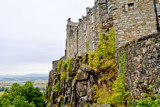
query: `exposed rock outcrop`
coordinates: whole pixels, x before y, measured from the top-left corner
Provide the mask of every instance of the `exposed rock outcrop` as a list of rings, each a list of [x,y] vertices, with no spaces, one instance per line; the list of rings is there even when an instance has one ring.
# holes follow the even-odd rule
[[[47,89],[49,89],[46,97],[49,101],[50,99],[50,107],[54,107],[55,105],[60,106],[67,106],[68,104],[68,107],[70,106],[75,107],[84,107],[86,104],[91,105],[95,100],[94,95],[95,97],[95,91],[97,91],[93,88],[92,88],[95,84],[101,87],[103,83],[107,84],[107,81],[105,80],[98,81],[100,77],[101,79],[102,77],[102,75],[106,75],[110,71],[106,69],[102,69],[98,71],[99,70],[94,70],[85,63],[83,63],[82,58],[83,57],[78,57],[72,60],[72,73],[64,76],[66,77],[62,80],[60,78],[60,73],[59,75],[57,69],[50,71],[49,80]],[[54,92],[54,88],[58,80],[59,82],[60,80],[60,91],[58,92]],[[98,107],[110,107],[110,105],[109,104],[105,104],[108,106],[103,105],[101,106],[99,105]],[[63,99],[63,103],[62,101]]]
[[[54,63],[54,70],[50,71],[48,84],[46,93],[46,97],[49,102],[49,107],[71,107],[109,107],[113,106],[109,104],[104,104],[103,100],[99,99],[97,93],[102,93],[98,95],[103,95],[104,89],[106,89],[107,93],[105,91],[104,93],[107,97],[103,99],[108,100],[108,96],[112,96],[113,92],[113,86],[115,89],[115,85],[113,85],[117,77],[120,73],[121,67],[120,60],[124,60],[124,64],[125,78],[124,76],[125,84],[125,92],[129,91],[130,98],[134,101],[137,99],[143,98],[143,93],[148,93],[156,95],[156,94],[160,94],[159,88],[160,84],[160,56],[160,34],[152,34],[129,43],[117,50],[116,51],[116,62],[117,70],[111,66],[97,68],[99,69],[88,66],[88,54],[84,57],[79,56],[71,60],[64,64],[63,63],[57,64],[57,62]],[[110,60],[102,60],[102,63],[108,62]],[[123,53],[124,55],[125,58],[121,59]],[[122,48],[124,51],[122,54]],[[123,103],[127,106],[127,103]]]

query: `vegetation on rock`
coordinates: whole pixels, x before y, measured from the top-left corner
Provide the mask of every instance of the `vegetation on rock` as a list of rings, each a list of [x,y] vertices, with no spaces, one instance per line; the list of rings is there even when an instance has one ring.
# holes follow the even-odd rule
[[[111,61],[111,63],[115,63],[115,60],[112,60],[110,59],[114,59],[115,55],[115,40],[114,29],[111,29],[109,34],[104,35],[101,33],[99,37],[100,38],[99,45],[98,43],[97,47],[94,52],[91,52],[90,50],[89,55],[89,65],[93,67],[94,68],[100,68],[104,67],[102,64],[107,61],[103,61],[105,60],[103,59],[111,60]]]
[[[61,88],[60,90],[60,82],[58,80],[54,86],[54,87],[53,91],[56,92],[60,92]]]

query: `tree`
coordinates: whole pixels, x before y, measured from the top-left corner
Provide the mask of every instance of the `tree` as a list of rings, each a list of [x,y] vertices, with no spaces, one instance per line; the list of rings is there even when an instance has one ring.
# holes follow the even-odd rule
[[[42,97],[42,93],[37,89],[39,88],[35,88],[33,85],[33,82],[29,81],[28,81],[23,85],[21,86],[17,83],[13,84],[11,88],[10,87],[10,91],[9,89],[5,89],[5,91],[3,95],[0,99],[0,107],[43,107],[44,105],[44,101]]]

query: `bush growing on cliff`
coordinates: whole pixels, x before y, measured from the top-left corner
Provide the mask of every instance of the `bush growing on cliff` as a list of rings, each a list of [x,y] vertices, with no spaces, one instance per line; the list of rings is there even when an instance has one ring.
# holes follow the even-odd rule
[[[60,81],[57,81],[55,85],[54,84],[54,88],[53,91],[56,92],[60,92],[61,88],[60,90]]]
[[[103,87],[100,89],[99,90],[97,86],[93,86],[94,88],[95,90],[96,88],[96,95],[94,97],[96,101],[96,103],[92,105],[96,105],[99,104],[102,105],[100,104],[110,103],[109,100],[110,96],[111,96],[109,92],[108,91],[107,87]]]
[[[58,69],[60,74],[60,78],[62,81],[65,77],[67,72],[69,72],[70,75],[72,67],[72,63],[71,59],[67,59],[66,62],[62,61],[60,61],[58,65]],[[68,75],[67,74],[67,76],[68,76]]]
[[[145,95],[143,99],[138,100],[137,99],[135,103],[131,103],[130,102],[129,107],[159,107],[160,105],[160,96],[159,95],[156,97],[152,95],[149,95],[145,93]]]
[[[125,48],[121,49],[121,54],[119,58],[119,74],[115,81],[114,81],[113,85],[113,89],[112,89],[114,92],[113,96],[112,94],[110,101],[113,102],[111,103],[118,106],[125,103],[126,98],[129,93],[130,92],[126,92],[125,89],[125,79],[124,81],[125,77],[125,53],[124,49]]]
[[[58,67],[57,68],[59,74],[61,69],[62,64],[62,60],[61,59],[58,63]]]
[[[101,32],[99,38],[100,38],[99,45],[98,43],[97,47],[94,52],[89,52],[89,65],[93,67],[94,68],[100,68],[101,64],[103,63],[103,59],[107,59],[109,60],[114,58],[115,56],[115,40],[114,29],[112,29],[114,28],[110,29],[110,33],[105,35],[104,36]]]
[[[88,52],[89,47],[89,43],[87,42],[85,42],[86,52]]]
[[[125,79],[124,81],[125,77],[125,53],[123,48],[121,51],[121,54],[119,58],[119,74],[116,78],[116,80],[114,80],[112,84],[109,85],[112,86],[112,90],[109,92],[111,93],[109,93],[107,88],[103,87],[99,89],[96,88],[97,91],[96,92],[97,103],[95,104],[100,104],[109,103],[119,107],[124,105],[126,103],[127,97],[129,93],[128,90],[126,93],[125,88]],[[115,61],[112,59],[108,60],[104,63],[108,63],[105,65],[107,65],[111,64],[110,66],[110,70],[111,72],[107,75],[101,78],[101,80],[105,80],[109,77],[110,78],[113,72],[112,73],[112,69],[114,70],[115,65]],[[113,66],[113,68],[111,67]],[[113,63],[113,65],[112,64]]]
[[[72,63],[71,59],[67,59],[66,63],[67,65],[67,72],[71,72],[72,67]]]
[[[63,80],[65,78],[66,72],[61,72],[60,79]]]

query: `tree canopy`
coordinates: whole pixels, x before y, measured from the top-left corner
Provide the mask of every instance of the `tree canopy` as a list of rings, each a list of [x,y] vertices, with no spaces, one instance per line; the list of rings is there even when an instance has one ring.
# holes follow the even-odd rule
[[[34,87],[33,84],[33,82],[29,81],[27,81],[24,85],[20,86],[18,83],[14,83],[10,89],[6,88],[4,92],[4,93],[0,99],[0,107],[44,107],[44,101],[42,95],[42,94],[39,90],[39,89]]]

